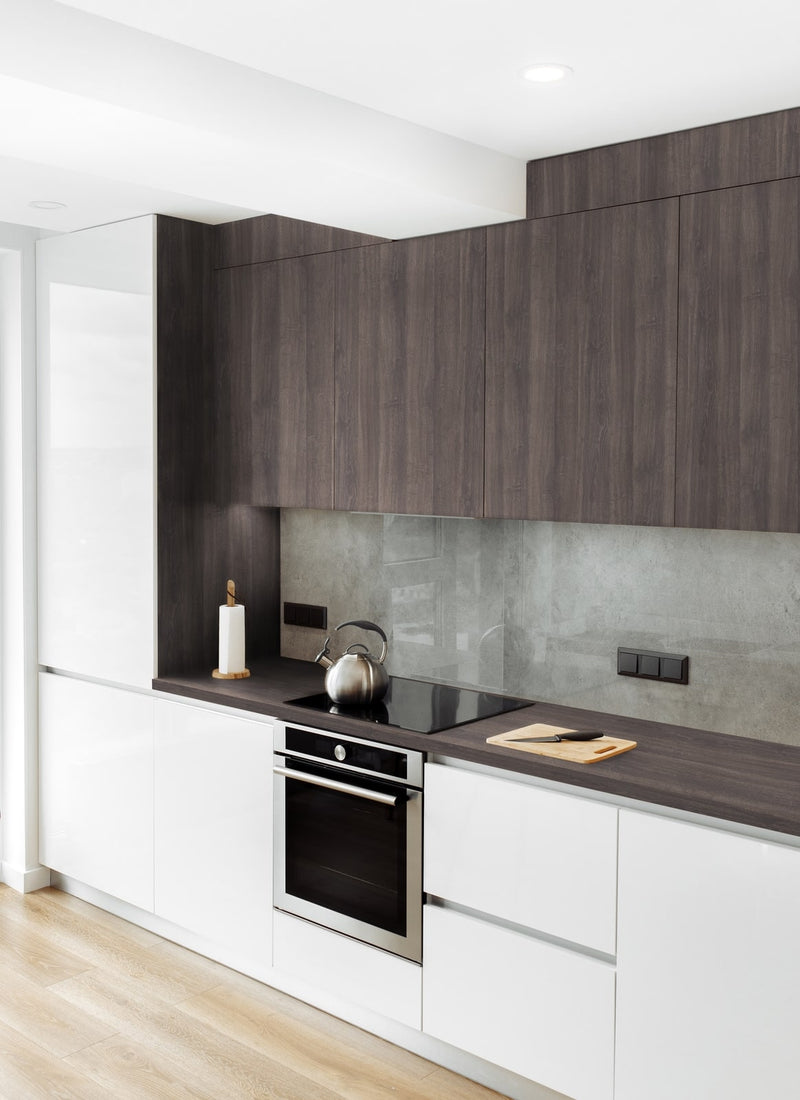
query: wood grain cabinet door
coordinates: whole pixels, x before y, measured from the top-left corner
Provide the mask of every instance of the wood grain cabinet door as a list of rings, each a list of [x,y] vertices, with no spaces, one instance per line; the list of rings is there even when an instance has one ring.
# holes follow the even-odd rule
[[[485,230],[477,229],[339,252],[336,277],[336,456],[335,507],[344,510],[441,515],[481,516],[483,507],[483,451]]]
[[[676,522],[680,526],[797,532],[800,528],[800,206],[800,180],[795,178],[694,195],[681,199],[681,317],[679,351],[678,456]]]
[[[619,524],[672,525],[674,518],[675,398],[676,382],[678,202],[677,198],[491,227],[487,231],[486,450],[486,516]]]
[[[228,452],[231,469],[231,499],[260,506],[311,508],[331,508],[333,504],[333,393],[334,255],[321,254],[221,270],[216,273],[218,356],[230,406]]]

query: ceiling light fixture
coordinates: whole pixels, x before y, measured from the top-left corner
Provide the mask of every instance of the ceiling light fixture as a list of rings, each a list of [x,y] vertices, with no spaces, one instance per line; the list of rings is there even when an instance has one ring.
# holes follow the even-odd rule
[[[553,62],[537,63],[524,70],[523,76],[526,80],[537,83],[552,83],[562,81],[573,74],[572,68],[564,64]]]
[[[67,204],[59,201],[51,200],[35,200],[28,203],[29,207],[39,210],[54,211],[64,209],[66,209]]]

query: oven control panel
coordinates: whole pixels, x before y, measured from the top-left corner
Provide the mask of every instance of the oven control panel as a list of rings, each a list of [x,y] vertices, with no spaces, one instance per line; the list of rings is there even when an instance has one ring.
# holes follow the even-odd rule
[[[311,761],[334,763],[366,774],[400,780],[409,785],[421,787],[424,754],[317,729],[290,724],[277,724],[275,732],[275,747],[277,751]]]

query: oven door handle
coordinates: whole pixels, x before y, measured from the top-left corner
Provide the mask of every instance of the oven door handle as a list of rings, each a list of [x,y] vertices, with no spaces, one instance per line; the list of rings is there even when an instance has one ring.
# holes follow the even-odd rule
[[[274,774],[315,785],[342,793],[349,794],[372,801],[391,806],[396,806],[398,800],[397,796],[375,791],[345,783],[275,765],[273,769]]]

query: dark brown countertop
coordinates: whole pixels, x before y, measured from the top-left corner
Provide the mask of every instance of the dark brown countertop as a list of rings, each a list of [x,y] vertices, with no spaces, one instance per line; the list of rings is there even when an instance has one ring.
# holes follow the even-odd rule
[[[152,683],[157,690],[343,733],[531,775],[564,784],[767,829],[800,836],[800,749],[776,743],[544,703],[428,736],[341,716],[321,715],[287,704],[285,700],[323,691],[324,671],[313,663],[277,658],[253,665],[249,680],[214,680],[210,674],[159,678]],[[607,734],[637,741],[637,749],[591,765],[577,764],[487,744],[486,738],[533,722],[603,729]]]

